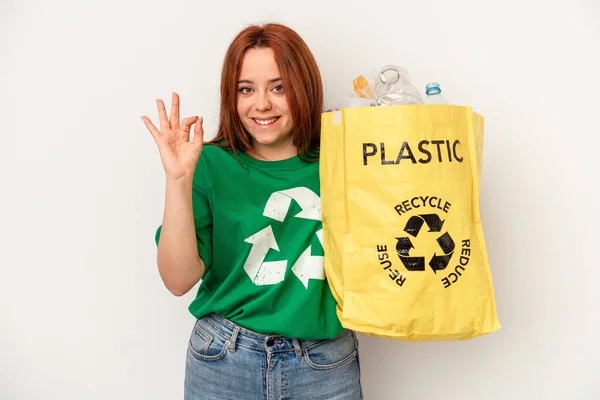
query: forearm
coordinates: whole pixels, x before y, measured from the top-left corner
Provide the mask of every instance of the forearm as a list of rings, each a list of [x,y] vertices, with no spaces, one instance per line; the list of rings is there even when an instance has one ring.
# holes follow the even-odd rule
[[[182,179],[175,180],[167,179],[165,206],[161,232],[158,248],[157,262],[160,275],[165,285],[173,294],[180,296],[186,293],[202,278],[205,269],[204,264],[199,256],[197,247],[192,204],[192,179]]]

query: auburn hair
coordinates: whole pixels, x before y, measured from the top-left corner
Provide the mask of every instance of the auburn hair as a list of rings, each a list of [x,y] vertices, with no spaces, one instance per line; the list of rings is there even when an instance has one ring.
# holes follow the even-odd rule
[[[211,143],[229,150],[245,152],[252,147],[251,137],[243,126],[237,111],[238,81],[245,52],[251,48],[269,48],[273,50],[275,61],[279,68],[293,122],[293,143],[296,147],[301,158],[307,161],[317,161],[319,152],[321,120],[323,109],[323,88],[321,75],[315,58],[305,42],[293,29],[280,24],[271,23],[263,25],[252,25],[241,31],[232,41],[225,55],[221,78],[220,97],[220,119],[217,134]]]

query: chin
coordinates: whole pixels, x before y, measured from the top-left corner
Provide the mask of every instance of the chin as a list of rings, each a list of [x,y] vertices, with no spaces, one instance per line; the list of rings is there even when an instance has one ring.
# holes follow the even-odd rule
[[[251,137],[252,135],[252,140],[258,144],[265,146],[281,145],[282,144],[292,140],[291,134],[283,134],[279,132],[274,132],[270,133],[266,132],[252,132]]]
[[[272,146],[282,142],[279,137],[265,137],[265,135],[258,135],[253,137],[254,142],[263,146]]]

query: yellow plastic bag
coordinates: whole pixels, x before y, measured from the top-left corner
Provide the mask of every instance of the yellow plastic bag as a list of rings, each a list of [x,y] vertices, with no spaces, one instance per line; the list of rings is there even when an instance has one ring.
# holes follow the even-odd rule
[[[409,341],[462,340],[500,330],[496,309],[493,286],[480,218],[478,200],[483,144],[483,118],[468,107],[444,105],[401,105],[384,107],[353,108],[323,113],[320,167],[326,276],[338,305],[338,315],[344,327],[370,335]]]

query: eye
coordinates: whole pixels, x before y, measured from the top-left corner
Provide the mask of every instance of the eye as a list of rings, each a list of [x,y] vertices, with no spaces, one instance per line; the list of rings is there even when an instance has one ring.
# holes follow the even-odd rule
[[[282,85],[277,85],[279,86],[275,86],[273,89],[274,92],[279,93],[283,92],[284,89]]]
[[[252,89],[248,87],[241,87],[243,88],[239,88],[238,91],[243,94],[247,94],[251,93]]]

